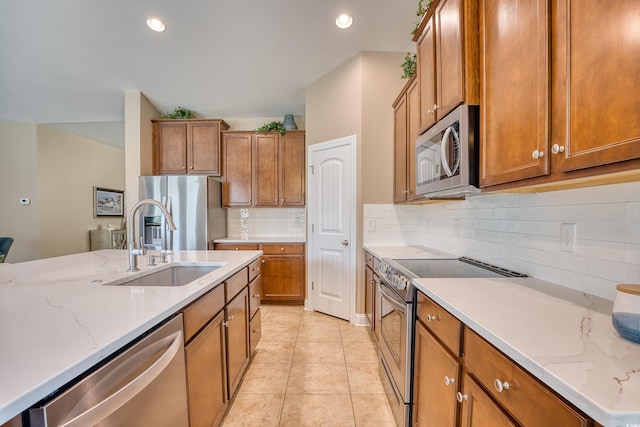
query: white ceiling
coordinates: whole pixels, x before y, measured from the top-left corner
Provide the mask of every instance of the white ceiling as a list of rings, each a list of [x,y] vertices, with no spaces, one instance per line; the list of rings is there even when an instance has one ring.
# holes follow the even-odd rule
[[[185,1],[153,0],[0,0],[0,121],[47,123],[96,139],[116,139],[115,145],[124,140],[124,92],[141,91],[162,112],[170,111],[179,106],[193,110],[197,116],[210,118],[279,117],[288,112],[300,117],[305,115],[305,88],[330,70],[361,51],[415,51],[410,33],[419,19],[416,15],[417,0],[195,0]],[[150,31],[144,23],[149,15],[165,19],[167,31],[160,34]],[[347,30],[338,30],[333,21],[342,11],[354,16],[354,26]],[[398,78],[403,72],[398,64]]]

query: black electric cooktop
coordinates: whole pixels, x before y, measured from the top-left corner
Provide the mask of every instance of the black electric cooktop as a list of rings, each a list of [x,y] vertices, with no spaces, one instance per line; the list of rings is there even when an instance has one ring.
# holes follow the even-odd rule
[[[393,259],[394,262],[401,267],[408,276],[416,278],[480,278],[503,277],[526,277],[526,275],[468,258],[463,257],[458,259]]]

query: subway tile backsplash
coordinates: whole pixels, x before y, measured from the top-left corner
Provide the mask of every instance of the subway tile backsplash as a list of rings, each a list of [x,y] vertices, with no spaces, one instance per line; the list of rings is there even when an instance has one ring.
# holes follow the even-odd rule
[[[228,238],[237,239],[269,238],[273,237],[299,239],[304,241],[306,234],[306,213],[305,208],[227,208],[228,230]]]
[[[620,184],[534,194],[491,194],[474,197],[467,200],[420,205],[364,205],[364,223],[373,218],[376,223],[375,231],[364,230],[364,245],[424,245],[447,251],[460,256],[467,256],[523,272],[535,277],[612,300],[615,295],[615,286],[620,283],[640,283],[640,182]],[[561,251],[561,227],[563,223],[577,223],[576,252]]]

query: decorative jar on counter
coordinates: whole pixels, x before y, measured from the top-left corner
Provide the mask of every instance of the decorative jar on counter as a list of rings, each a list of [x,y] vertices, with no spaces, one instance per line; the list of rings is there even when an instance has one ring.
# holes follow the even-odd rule
[[[613,306],[612,321],[615,329],[622,337],[632,342],[640,344],[640,284],[621,284],[617,286],[617,291]]]

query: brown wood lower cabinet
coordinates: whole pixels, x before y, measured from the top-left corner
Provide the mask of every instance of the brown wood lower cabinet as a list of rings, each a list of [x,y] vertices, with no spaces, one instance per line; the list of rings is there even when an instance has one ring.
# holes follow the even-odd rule
[[[417,317],[415,339],[413,426],[473,426],[477,427],[492,426],[546,426],[587,427],[594,426],[594,422],[490,344],[436,303],[418,290],[417,305]]]
[[[227,407],[227,381],[225,349],[226,345],[225,329],[223,325],[224,319],[224,312],[220,312],[185,348],[187,381],[188,386],[190,426],[195,427],[216,425],[221,419]]]
[[[183,309],[185,338],[185,354],[190,427],[211,427],[219,424],[228,406],[228,402],[233,396],[249,362],[249,288],[248,284],[249,266],[243,268],[225,281]],[[253,316],[259,318],[259,312]]]
[[[214,250],[263,250],[262,265],[260,270],[261,278],[261,303],[304,304],[305,296],[305,243],[257,243],[253,244],[215,243]]]

